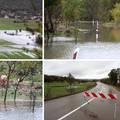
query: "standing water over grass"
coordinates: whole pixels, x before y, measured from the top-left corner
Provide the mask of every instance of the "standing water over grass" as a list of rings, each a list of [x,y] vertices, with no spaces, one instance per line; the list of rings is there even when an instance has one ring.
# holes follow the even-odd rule
[[[9,103],[6,107],[5,109],[3,106],[0,108],[0,120],[41,120],[42,118],[42,108],[40,104],[40,103],[35,107],[34,114],[32,111],[30,107],[30,103],[28,102],[26,102],[29,104],[25,104],[27,103],[25,102],[24,101],[20,103],[15,105],[16,104],[13,104]]]
[[[36,44],[36,37],[38,33],[36,33],[33,35],[29,32],[24,30],[18,31],[20,30],[0,30],[0,58],[7,58],[5,59],[9,58],[16,59],[14,58],[18,59],[19,58],[23,59],[36,58],[38,57],[35,52],[35,49],[41,51],[42,48]]]
[[[75,41],[74,33],[72,33],[69,37],[64,34],[65,35],[60,35],[56,37],[53,38],[53,43],[52,43],[46,47],[45,48],[45,58],[52,59],[63,59],[67,58],[68,59],[72,59],[73,53],[76,48],[79,48],[79,56],[78,54],[79,59],[120,59],[120,28],[112,27],[106,27],[99,23],[98,35],[98,39],[96,39],[96,35],[97,33],[96,31],[97,25],[95,22],[94,24],[91,22],[80,22],[77,26],[79,31],[77,37],[77,41]]]

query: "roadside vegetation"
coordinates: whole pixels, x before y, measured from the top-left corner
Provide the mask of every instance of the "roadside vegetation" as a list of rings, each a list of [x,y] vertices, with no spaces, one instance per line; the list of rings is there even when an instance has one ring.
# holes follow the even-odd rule
[[[38,27],[37,21],[36,23],[33,19],[33,21],[31,20],[25,23],[24,21],[22,22],[23,21],[19,22],[18,23],[15,19],[5,18],[0,18],[0,30],[16,30],[20,29],[25,30],[26,28],[26,26],[32,29],[37,29]]]
[[[86,90],[88,90],[96,86],[96,82],[94,81],[88,81],[76,79],[70,74],[69,73],[68,77],[52,76],[45,75],[45,90],[44,88],[45,96],[45,100],[48,100],[61,97],[70,95],[85,91]]]
[[[101,83],[102,81],[103,83],[111,85],[116,88],[120,91],[120,68],[116,68],[118,69],[113,69],[109,72],[108,76],[110,77],[102,80],[101,79]]]
[[[16,52],[0,52],[0,59],[36,59],[38,56],[36,56],[36,54],[30,52],[16,51]],[[40,56],[40,55],[39,55]]]

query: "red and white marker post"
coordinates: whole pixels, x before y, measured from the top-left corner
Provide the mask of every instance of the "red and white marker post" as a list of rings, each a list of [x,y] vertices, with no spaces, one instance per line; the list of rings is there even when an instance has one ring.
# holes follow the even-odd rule
[[[73,55],[73,59],[77,59],[78,58],[79,48],[76,48],[74,51]]]

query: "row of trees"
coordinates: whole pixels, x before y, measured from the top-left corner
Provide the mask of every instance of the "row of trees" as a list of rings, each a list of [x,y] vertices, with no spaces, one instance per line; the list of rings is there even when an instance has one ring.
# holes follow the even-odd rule
[[[80,83],[80,81],[74,78],[74,76],[70,73],[69,72],[68,76],[63,77],[59,76],[55,76],[51,75],[52,76],[48,75],[45,75],[44,79],[45,77],[45,80],[44,81],[49,83],[56,82],[66,82],[71,84],[72,83],[76,82]]]
[[[92,80],[82,79],[84,80],[80,79],[76,79],[70,72],[68,75],[64,77],[60,76],[57,76],[53,75],[55,76],[51,75],[44,75],[44,82],[47,83],[61,82],[66,83],[64,82],[68,83],[68,84],[71,89],[71,86],[77,83],[77,84],[84,83],[91,81],[92,82],[96,82],[96,80]]]
[[[1,84],[5,91],[4,94],[4,103],[6,103],[6,101],[9,89],[11,84],[10,83],[12,80],[14,87],[14,101],[16,100],[16,96],[20,83],[24,81],[24,80],[28,80],[30,84],[31,88],[34,88],[34,82],[37,82],[35,81],[39,82],[39,87],[40,85],[40,83],[41,79],[39,78],[38,80],[34,79],[33,80],[33,76],[40,75],[42,74],[42,64],[41,62],[29,61],[16,61],[18,62],[14,61],[7,61],[5,62],[0,62],[0,74],[6,76],[7,76],[5,83],[5,85]],[[34,95],[33,94],[33,92],[30,92],[30,96]],[[1,78],[0,81],[0,82],[4,82]]]
[[[116,85],[120,83],[120,68],[116,68],[118,69],[112,69],[108,75],[110,80],[110,82],[111,84]]]

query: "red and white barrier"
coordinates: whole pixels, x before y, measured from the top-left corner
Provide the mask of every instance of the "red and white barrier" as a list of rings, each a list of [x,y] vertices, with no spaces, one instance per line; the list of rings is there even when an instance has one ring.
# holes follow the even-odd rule
[[[101,92],[98,93],[85,91],[84,93],[83,91],[83,96],[88,97],[100,98],[105,99],[117,100],[117,96],[114,94],[110,93],[106,94]]]
[[[78,58],[79,48],[76,48],[73,54],[73,59],[77,59]]]

